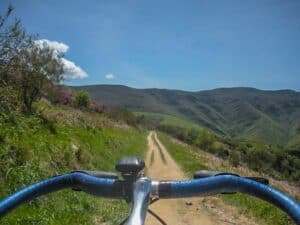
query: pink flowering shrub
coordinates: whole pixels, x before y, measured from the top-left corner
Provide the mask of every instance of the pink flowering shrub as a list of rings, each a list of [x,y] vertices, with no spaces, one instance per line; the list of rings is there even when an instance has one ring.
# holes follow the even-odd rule
[[[64,88],[62,88],[58,90],[58,101],[60,104],[67,105],[72,105],[73,101],[74,95],[71,90]]]
[[[105,111],[106,106],[95,101],[92,101],[90,107],[93,111],[101,113]]]

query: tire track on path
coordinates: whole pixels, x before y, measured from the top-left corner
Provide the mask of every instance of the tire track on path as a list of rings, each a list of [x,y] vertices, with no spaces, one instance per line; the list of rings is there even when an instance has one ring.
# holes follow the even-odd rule
[[[223,224],[216,220],[204,210],[196,209],[196,203],[191,205],[186,205],[186,200],[182,199],[163,199],[165,200],[160,200],[149,207],[153,211],[159,215],[168,225],[197,225],[201,224],[206,225],[210,225]],[[146,155],[146,165],[150,165],[147,168],[147,175],[151,177],[154,180],[156,180],[184,179],[185,175],[181,169],[166,150],[165,148],[158,139],[155,132],[151,132],[148,136],[148,151]],[[146,220],[146,225],[161,225],[153,216],[148,214]],[[165,163],[163,162],[163,158],[165,159]],[[193,201],[190,198],[189,202]],[[152,156],[152,151],[154,153]],[[162,158],[161,154],[164,156]]]

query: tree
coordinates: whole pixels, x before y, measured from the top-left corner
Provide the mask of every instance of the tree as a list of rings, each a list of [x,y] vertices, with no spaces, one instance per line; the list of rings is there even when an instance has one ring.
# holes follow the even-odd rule
[[[22,105],[22,108],[25,113],[32,113],[32,103],[41,97],[45,88],[58,83],[63,79],[63,67],[61,61],[62,56],[55,54],[51,48],[45,44],[43,46],[37,45],[34,37],[27,34],[22,26],[21,21],[16,19],[12,24],[8,24],[8,19],[14,9],[10,4],[4,16],[0,16],[0,88],[11,87],[15,90],[17,90],[19,99]]]
[[[0,111],[0,115],[3,116],[14,113],[19,110],[20,106],[20,102],[18,96],[18,89],[14,85],[16,84],[15,73],[15,60],[18,55],[19,49],[24,49],[27,45],[27,38],[24,29],[22,28],[20,20],[16,20],[12,23],[8,25],[8,19],[12,13],[13,9],[12,5],[9,5],[5,14],[0,16],[0,103],[1,107]]]
[[[46,45],[42,47],[36,45],[33,39],[29,49],[28,48],[21,50],[19,55],[17,64],[19,69],[17,71],[17,83],[20,89],[20,94],[21,100],[23,104],[23,111],[27,113],[32,113],[32,103],[37,100],[43,95],[43,91],[45,87],[57,84],[63,79],[63,67],[59,57],[53,53],[53,51]]]
[[[14,84],[15,80],[15,70],[17,66],[16,63],[16,59],[18,58],[20,50],[28,48],[30,43],[29,41],[31,38],[30,36],[26,35],[25,31],[21,24],[21,21],[17,19],[11,24],[8,23],[8,20],[14,9],[11,4],[9,5],[6,12],[4,16],[0,16],[0,75],[1,81],[0,85],[9,85]]]

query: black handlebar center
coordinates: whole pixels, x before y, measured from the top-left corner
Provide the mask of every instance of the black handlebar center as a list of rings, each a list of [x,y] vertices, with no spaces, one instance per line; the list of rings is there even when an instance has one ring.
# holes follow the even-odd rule
[[[142,176],[142,175],[141,171],[145,168],[145,163],[143,159],[136,157],[124,157],[117,163],[115,167],[117,171],[121,172],[122,176],[127,184],[124,191],[125,191],[125,198],[127,202],[131,202],[132,200],[133,195],[132,186],[135,181],[140,177]]]
[[[117,168],[115,169],[123,174],[137,174],[144,169],[145,165],[145,164],[144,160],[138,157],[123,157],[118,163],[115,168]]]

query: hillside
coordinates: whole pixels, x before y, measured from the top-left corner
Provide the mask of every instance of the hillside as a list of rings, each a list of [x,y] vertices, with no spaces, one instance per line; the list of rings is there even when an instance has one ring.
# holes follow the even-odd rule
[[[300,131],[300,93],[292,90],[266,91],[250,88],[223,88],[205,91],[192,92],[176,90],[156,89],[136,89],[124,86],[116,85],[94,85],[88,86],[72,87],[89,92],[92,98],[97,101],[106,104],[119,107],[124,107],[135,111],[150,112],[172,115],[178,117],[195,122],[199,125],[210,129],[220,134],[232,137],[264,141],[268,143],[284,145],[298,143],[298,139]]]
[[[147,112],[137,112],[133,113],[137,116],[139,122],[144,125],[150,129],[154,129],[159,127],[157,126],[168,126],[177,127],[185,129],[187,129],[204,130],[202,129],[204,128],[195,123],[191,121],[174,116],[170,115],[157,113]]]
[[[114,166],[123,156],[134,155],[143,156],[146,145],[146,131],[131,127],[123,122],[119,122],[99,113],[78,110],[70,107],[47,105],[42,104],[39,108],[39,113],[31,116],[17,115],[5,121],[0,116],[0,199],[25,186],[55,175],[67,173],[73,170],[94,170],[115,171]],[[49,224],[58,225],[63,224],[67,225],[80,224],[119,224],[126,216],[130,206],[121,200],[107,200],[71,190],[64,190],[34,200],[16,209],[1,220],[1,225],[34,224],[44,225]]]
[[[234,166],[228,161],[204,151],[197,147],[186,144],[163,133],[158,133],[158,137],[161,142],[166,148],[175,160],[188,175],[192,177],[195,171],[200,169],[222,171],[228,171],[245,176],[263,176],[269,179],[271,185],[298,199],[300,192],[299,186],[296,186],[289,184],[285,181],[279,181],[267,176],[267,174],[263,174],[252,170],[246,166]],[[221,195],[214,197],[209,197],[202,201],[206,207],[206,211],[212,211],[216,216],[225,214],[226,216],[225,220],[227,224],[248,224],[251,220],[251,218],[256,220],[254,224],[275,225],[290,225],[294,224],[287,216],[287,215],[270,204],[256,198],[247,195],[239,194],[235,194],[233,195]],[[228,212],[226,212],[227,207],[224,204],[229,204],[238,208],[240,215],[236,218],[241,218],[243,214],[249,218],[242,223],[242,222],[235,221],[235,217],[232,215],[233,221],[230,221],[230,217]],[[221,205],[219,201],[222,200],[223,204]]]

